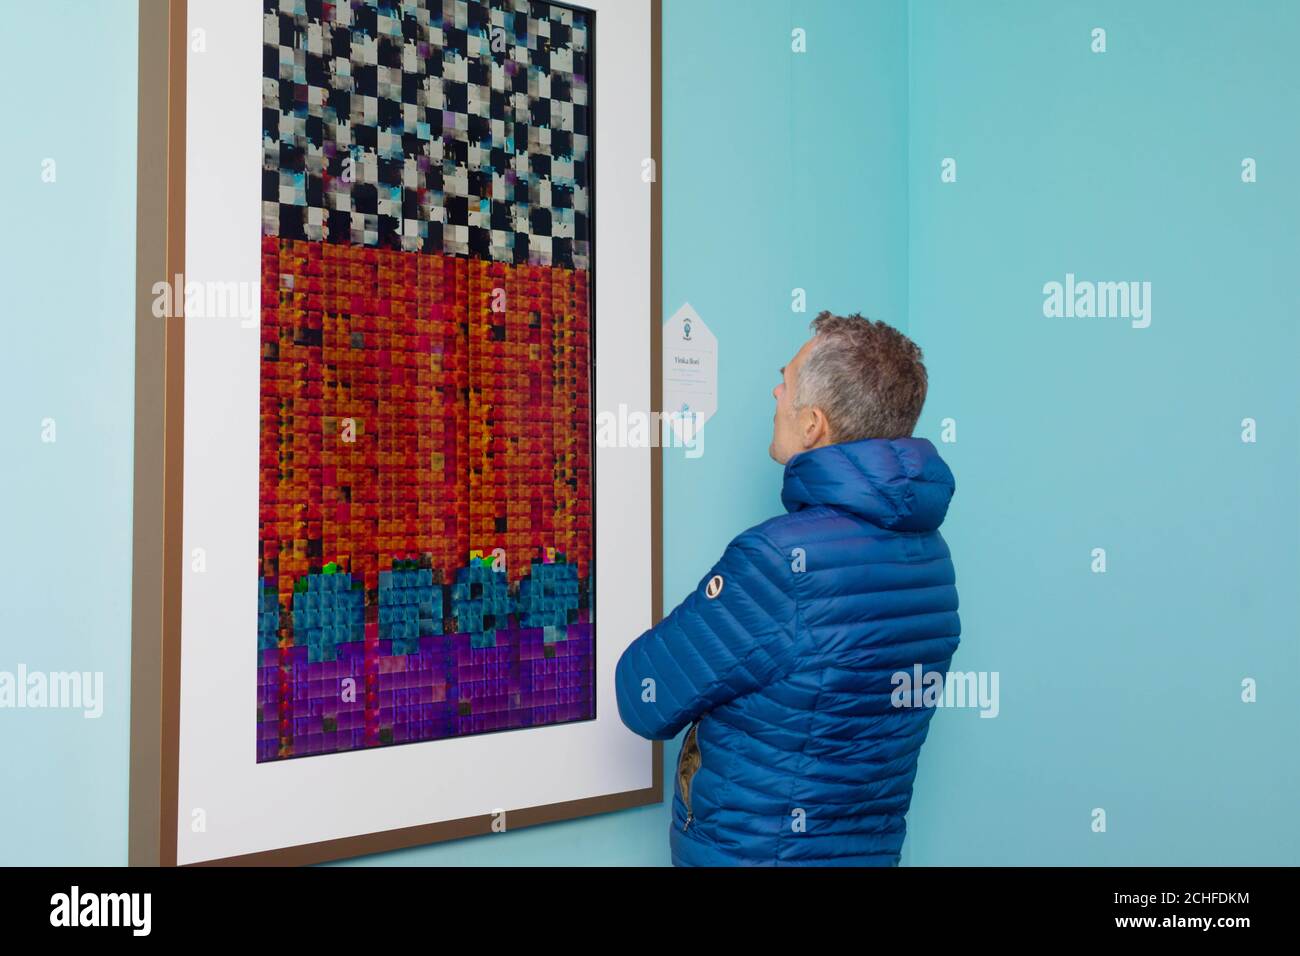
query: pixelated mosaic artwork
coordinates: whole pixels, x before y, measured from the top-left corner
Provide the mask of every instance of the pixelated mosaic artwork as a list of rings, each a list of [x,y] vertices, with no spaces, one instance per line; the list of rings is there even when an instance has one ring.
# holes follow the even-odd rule
[[[591,409],[591,12],[524,0],[266,0],[264,13],[257,758],[258,762],[589,719],[595,717]]]

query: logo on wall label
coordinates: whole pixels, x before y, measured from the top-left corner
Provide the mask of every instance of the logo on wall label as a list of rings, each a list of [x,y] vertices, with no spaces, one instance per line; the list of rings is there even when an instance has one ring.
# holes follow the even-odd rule
[[[716,598],[721,591],[724,583],[722,576],[715,574],[707,583],[705,591],[707,597],[710,599]]]

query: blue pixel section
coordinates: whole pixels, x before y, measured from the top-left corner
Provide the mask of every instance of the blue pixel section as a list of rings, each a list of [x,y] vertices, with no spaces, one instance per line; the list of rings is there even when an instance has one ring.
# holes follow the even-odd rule
[[[337,659],[337,648],[340,643],[364,640],[364,595],[359,582],[354,583],[350,573],[335,573],[310,574],[299,581],[293,597],[294,644],[308,646],[308,662],[332,661]]]
[[[568,624],[576,622],[579,608],[579,583],[576,566],[568,563],[549,563],[533,562],[531,574],[520,582],[518,604],[521,626],[529,628],[541,627],[546,629],[546,643],[565,639],[565,629]]]
[[[515,612],[514,602],[511,597],[506,573],[493,571],[489,565],[474,564],[458,569],[451,597],[457,632],[470,634],[472,647],[495,647],[495,631],[508,627],[510,614]]]
[[[393,655],[411,654],[419,652],[419,637],[442,634],[443,602],[442,587],[434,585],[431,568],[379,572],[379,640],[391,640]]]
[[[258,647],[259,651],[278,647],[280,620],[280,607],[276,587],[265,578],[259,578],[258,587]]]

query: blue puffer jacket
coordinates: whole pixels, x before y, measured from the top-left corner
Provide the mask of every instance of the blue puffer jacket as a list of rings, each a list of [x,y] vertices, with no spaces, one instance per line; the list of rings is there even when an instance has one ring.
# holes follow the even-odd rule
[[[897,672],[946,672],[959,642],[958,598],[949,550],[939,531],[956,486],[952,473],[930,440],[872,439],[828,446],[796,455],[786,464],[782,500],[787,512],[738,535],[692,593],[669,616],[632,642],[616,666],[616,695],[621,718],[632,731],[649,739],[670,739],[691,723],[679,757],[672,807],[671,854],[675,865],[898,865],[918,759],[935,708],[908,697],[913,706],[896,706]]]

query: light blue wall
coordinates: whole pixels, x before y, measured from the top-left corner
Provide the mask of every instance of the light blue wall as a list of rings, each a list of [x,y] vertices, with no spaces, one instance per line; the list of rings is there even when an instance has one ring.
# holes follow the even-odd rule
[[[860,311],[907,329],[925,349],[933,385],[919,433],[938,441],[940,419],[956,418],[958,442],[943,447],[959,483],[946,533],[957,565],[964,631],[954,668],[999,671],[1002,712],[992,721],[965,710],[938,713],[921,762],[904,863],[1295,863],[1300,843],[1294,808],[1300,704],[1286,679],[1300,671],[1297,520],[1296,299],[1288,284],[1300,251],[1300,198],[1286,177],[1298,150],[1300,10],[1282,1],[1229,6],[1211,0],[1088,4],[753,0],[665,0],[665,309],[690,302],[720,339],[720,411],[708,428],[703,459],[666,453],[665,600],[669,608],[693,586],[733,535],[778,509],[780,469],[767,459],[773,383],[817,310]],[[136,44],[133,4],[84,2],[16,8],[7,70],[33,79],[29,95],[10,103],[12,138],[0,159],[11,193],[11,226],[0,240],[8,287],[0,391],[11,427],[0,487],[8,503],[0,552],[0,668],[104,670],[108,705],[98,722],[60,711],[1,711],[0,863],[118,864],[126,860]],[[365,859],[361,864],[666,864],[667,807],[660,806]],[[1152,327],[1135,330],[1114,320],[1043,318],[1041,286],[1070,272],[1097,280],[1148,279],[1154,282]],[[1240,679],[1259,678],[1259,704],[1238,703]],[[1092,26],[1108,28],[1109,53],[1087,51]],[[1240,184],[1241,157],[1259,160],[1260,182]],[[1089,573],[1091,548],[1107,548],[1109,572]],[[1240,420],[1259,420],[1259,443],[1240,443]],[[1107,808],[1109,832],[1089,832],[1091,808]],[[958,182],[939,183],[939,161],[957,158]],[[58,160],[58,183],[39,182],[43,158]],[[809,314],[791,313],[793,288],[807,289]],[[807,30],[808,53],[790,53],[792,28]],[[57,419],[57,443],[40,443],[43,418]],[[668,780],[678,751],[666,746]]]
[[[953,668],[1000,671],[1002,715],[989,721],[970,711],[939,713],[921,761],[906,862],[974,864],[1295,864],[1299,858],[1300,699],[1291,683],[1300,669],[1297,359],[1296,269],[1300,259],[1300,195],[1294,179],[1300,148],[1300,7],[1292,3],[1167,0],[1073,3],[916,1],[911,8],[911,332],[926,351],[932,384],[921,433],[937,441],[942,418],[956,418],[958,441],[943,447],[958,480],[947,533],[957,569],[964,638]],[[1141,330],[1120,319],[1043,317],[1043,285],[1069,272],[1082,279],[1152,281],[1152,324]],[[1258,679],[1259,702],[1242,704],[1240,681]],[[1089,52],[1092,28],[1106,28],[1108,53]],[[1241,183],[1242,158],[1258,160],[1259,182]],[[1241,420],[1258,420],[1258,444],[1241,442]],[[959,163],[956,183],[939,182],[945,156]],[[1108,554],[1106,574],[1090,573],[1091,549]],[[1107,811],[1107,833],[1089,831],[1094,807]]]
[[[136,39],[133,3],[80,2],[14,5],[6,9],[6,138],[0,153],[0,172],[8,197],[0,243],[4,293],[0,363],[0,402],[6,425],[0,460],[0,670],[103,671],[106,700],[101,718],[86,719],[76,710],[0,709],[0,864],[114,864],[126,861],[134,356],[133,310],[135,223]],[[42,443],[42,421],[54,419],[54,443]],[[42,162],[53,158],[55,182],[42,183]]]

